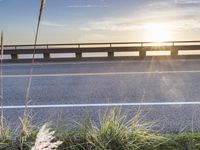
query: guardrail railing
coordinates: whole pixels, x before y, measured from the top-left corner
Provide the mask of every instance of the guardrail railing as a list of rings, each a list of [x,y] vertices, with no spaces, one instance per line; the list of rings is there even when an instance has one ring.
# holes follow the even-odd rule
[[[10,58],[6,57],[4,61],[13,62],[21,62],[30,61],[31,57],[28,58],[24,57],[18,57],[21,55],[28,55],[33,54],[35,47],[35,54],[44,55],[41,57],[36,57],[36,61],[55,61],[78,60],[97,60],[102,59],[106,60],[123,59],[146,59],[154,57],[155,58],[171,57],[174,58],[200,58],[200,41],[168,41],[164,42],[124,42],[102,43],[82,43],[60,44],[40,44],[34,45],[30,44],[26,45],[4,45],[4,56],[10,56]],[[57,54],[63,54],[63,58],[56,58],[53,56]],[[95,57],[88,57],[90,53],[96,54]],[[71,57],[65,57],[65,54],[71,54]],[[108,54],[103,56],[99,55],[101,53]],[[156,51],[158,54],[152,56]],[[121,58],[119,53],[123,53],[122,54]],[[127,52],[127,56],[123,54]],[[115,55],[116,52],[119,55]],[[168,54],[164,54],[164,52]]]

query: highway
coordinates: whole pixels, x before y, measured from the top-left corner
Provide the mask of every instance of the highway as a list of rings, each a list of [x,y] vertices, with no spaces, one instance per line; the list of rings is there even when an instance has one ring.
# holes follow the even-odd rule
[[[31,89],[29,106],[33,116],[33,123],[40,124],[52,120],[53,125],[58,123],[64,125],[69,126],[73,125],[74,121],[80,121],[87,113],[96,120],[100,112],[104,112],[109,109],[116,107],[127,113],[130,117],[139,111],[144,114],[143,119],[146,121],[156,121],[156,128],[163,132],[179,131],[184,130],[200,130],[200,60],[173,60],[149,60],[127,61],[105,61],[50,63],[37,63],[33,65],[33,77]],[[4,93],[4,102],[3,100],[5,118],[11,126],[19,123],[19,116],[22,116],[24,106],[25,92],[27,86],[31,64],[3,64],[3,71]]]

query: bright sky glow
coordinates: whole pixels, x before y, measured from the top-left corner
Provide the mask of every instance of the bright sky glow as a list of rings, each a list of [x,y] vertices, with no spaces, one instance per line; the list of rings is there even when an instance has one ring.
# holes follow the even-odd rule
[[[149,41],[156,42],[161,42],[168,41],[173,38],[172,37],[172,36],[170,32],[170,28],[165,25],[166,24],[162,24],[156,23],[158,24],[153,24],[149,25],[149,29],[148,29],[149,31],[147,33],[147,38]]]
[[[151,41],[159,42],[169,40],[200,40],[200,0],[47,0],[46,6],[42,20],[39,36],[39,43],[60,43],[83,42],[106,42]],[[34,34],[36,26],[39,7],[40,7],[40,0],[0,0],[0,30],[4,30],[5,40],[6,44],[29,44],[34,42]]]

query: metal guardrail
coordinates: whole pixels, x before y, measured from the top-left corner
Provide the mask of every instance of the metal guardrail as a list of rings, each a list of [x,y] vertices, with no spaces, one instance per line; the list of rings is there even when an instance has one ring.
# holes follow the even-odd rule
[[[200,52],[200,41],[167,41],[165,42],[124,42],[102,43],[82,43],[60,44],[37,44],[36,46],[31,44],[23,45],[4,45],[4,55],[10,55],[12,59],[7,59],[3,61],[10,62],[27,62],[31,60],[31,58],[23,59],[19,58],[18,55],[29,54],[33,54],[34,48],[36,49],[35,54],[43,54],[43,58],[36,58],[36,61],[55,61],[78,60],[98,60],[102,59],[103,60],[126,59],[148,59],[156,56],[147,55],[147,51],[170,51],[170,55],[166,57],[177,58],[200,58],[200,54],[195,54],[180,55],[179,52],[182,51],[188,51],[195,50]],[[52,58],[50,54],[58,54],[60,53],[71,53],[75,55],[74,57],[70,58]],[[115,54],[117,52],[135,52],[139,54],[135,56],[130,56],[130,55],[122,57],[116,57]],[[83,57],[83,53],[95,53],[98,55],[94,58]],[[99,52],[107,53],[107,57],[102,57],[98,56]],[[158,56],[155,58],[163,58],[163,56]]]

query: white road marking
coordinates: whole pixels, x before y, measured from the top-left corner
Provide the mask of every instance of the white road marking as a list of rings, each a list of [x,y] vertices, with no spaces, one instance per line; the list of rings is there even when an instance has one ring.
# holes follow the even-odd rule
[[[66,108],[83,107],[105,107],[128,106],[162,106],[185,105],[200,105],[200,102],[163,102],[165,103],[157,102],[154,102],[150,103],[110,103],[94,104],[67,104],[51,105],[29,105],[28,108]],[[14,106],[3,106],[3,109],[23,109],[26,107],[23,105],[18,105]]]
[[[109,72],[93,73],[71,73],[55,74],[34,74],[31,76],[35,77],[57,77],[74,76],[97,76],[114,75],[130,75],[147,74],[170,74],[187,73],[200,73],[200,70],[192,70],[188,71],[157,71],[149,72],[151,71],[143,72]],[[21,78],[28,77],[31,75],[27,74],[22,74],[24,75],[3,75],[4,78]]]

